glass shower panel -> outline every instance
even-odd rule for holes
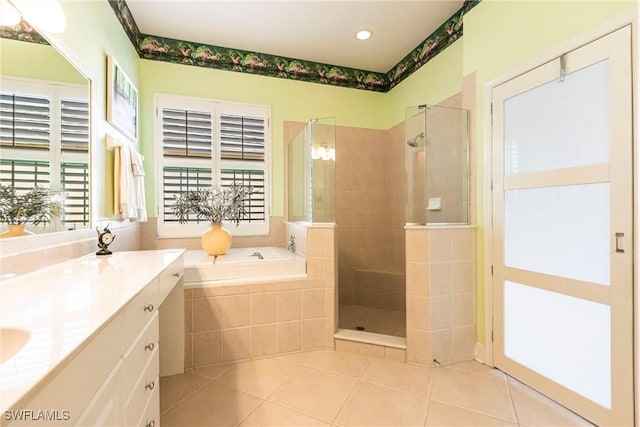
[[[294,139],[288,146],[288,221],[300,221],[311,222],[311,198],[310,194],[311,184],[311,160],[310,143],[307,142],[310,137],[307,126]]]
[[[589,399],[609,408],[611,404],[611,353],[610,349],[611,315],[609,306],[505,280],[504,297],[505,355],[510,358],[552,380],[573,390]]]
[[[336,139],[335,118],[329,117],[314,120],[310,122],[311,180],[311,192],[312,220],[314,223],[323,222],[336,222]]]
[[[425,199],[426,191],[425,146],[426,106],[422,106],[408,107],[405,111],[405,162],[406,184],[406,224],[425,224],[426,220]]]
[[[426,224],[435,224],[468,223],[469,197],[468,152],[468,134],[467,111],[462,109],[433,106],[429,106],[426,113],[426,206]]]
[[[504,104],[504,123],[505,175],[510,175],[609,162],[609,111],[609,63],[605,60],[567,75],[562,82],[552,81],[506,100]]]
[[[469,190],[468,117],[467,110],[456,108],[423,105],[407,108],[405,112],[405,144],[406,186],[406,223],[411,224],[467,224],[469,220]]]

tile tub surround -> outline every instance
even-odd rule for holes
[[[435,359],[441,364],[474,359],[476,317],[475,312],[476,288],[475,239],[476,230],[474,226],[431,227],[427,226],[406,226],[407,256],[407,361],[432,365]]]
[[[333,348],[333,337],[335,321],[335,272],[334,225],[322,227],[305,226],[306,242],[307,276],[292,279],[227,281],[212,282],[185,287],[185,369],[194,368],[318,348]]]
[[[318,350],[309,352],[212,367],[200,368],[184,374],[161,378],[161,425],[166,426],[209,426],[218,425],[247,427],[252,426],[407,426],[592,426],[588,422],[556,403],[499,371],[474,362],[464,362],[442,367],[429,367],[335,351]]]
[[[109,256],[98,257],[93,254],[71,260],[0,282],[0,325],[28,329],[32,334],[25,347],[0,366],[0,402],[2,411],[32,396],[36,384],[42,384],[62,370],[102,328],[105,324],[122,312],[123,307],[161,272],[183,255],[183,250],[169,250],[165,251],[119,252]]]

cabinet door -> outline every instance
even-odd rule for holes
[[[75,424],[77,426],[90,426],[97,427],[122,425],[123,413],[122,414],[123,400],[121,391],[122,389],[122,370],[120,369],[122,362],[118,362],[114,369],[110,375],[87,406]]]

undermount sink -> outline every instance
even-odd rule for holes
[[[10,327],[0,327],[0,364],[3,364],[23,348],[31,336],[31,332],[25,329]]]

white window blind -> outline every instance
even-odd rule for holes
[[[208,221],[190,217],[186,224],[181,224],[172,213],[176,195],[189,191],[211,188],[219,190],[234,183],[253,187],[254,191],[246,205],[248,216],[237,226],[231,224],[227,227],[232,234],[239,235],[267,234],[269,230],[268,204],[269,200],[268,175],[268,157],[270,136],[268,107],[227,103],[223,102],[165,95],[156,95],[156,150],[158,162],[158,176],[163,177],[159,186],[159,236],[198,236],[209,226]]]
[[[10,92],[1,92],[0,97],[0,143],[3,147],[7,147],[49,150],[51,136],[51,102],[49,96],[43,96]]]
[[[29,190],[37,185],[63,195],[62,214],[60,218],[53,218],[48,228],[52,230],[85,227],[90,224],[89,173],[88,156],[90,135],[89,128],[89,106],[86,88],[70,85],[19,79],[2,79],[0,95],[0,183],[13,186],[20,192]]]

